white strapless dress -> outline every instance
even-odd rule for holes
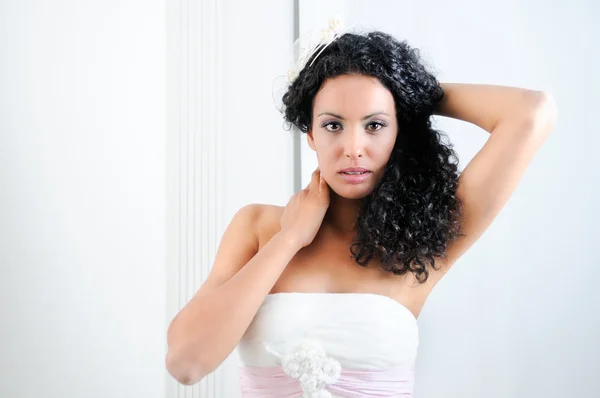
[[[417,320],[407,308],[393,299],[383,295],[366,293],[276,293],[268,295],[236,349],[240,365],[240,382],[243,398],[275,398],[298,397],[321,398],[412,397],[414,381],[414,369],[419,341]]]

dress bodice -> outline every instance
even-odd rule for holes
[[[414,369],[419,339],[417,321],[410,310],[395,300],[384,295],[365,293],[276,293],[268,295],[244,335],[237,348],[240,365],[240,379],[243,398],[279,398],[300,396],[315,398],[340,397],[412,397]]]

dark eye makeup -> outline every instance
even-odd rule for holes
[[[331,122],[326,122],[321,125],[322,128],[326,128],[326,130],[331,132],[335,132],[339,131],[339,127],[341,127],[340,123],[336,121],[329,121]],[[366,126],[376,126],[376,128],[374,129],[367,129],[370,131],[376,131],[380,130],[385,127],[387,127],[387,124],[381,121],[371,121],[373,122],[369,122]],[[328,127],[333,125],[337,127],[333,130],[329,129]]]

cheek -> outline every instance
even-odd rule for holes
[[[396,142],[396,136],[393,136],[388,139],[379,146],[381,154],[381,156],[387,159],[388,159],[392,152]]]
[[[317,157],[320,161],[327,162],[331,163],[334,159],[335,155],[335,146],[331,143],[324,142],[320,141],[321,142],[315,142],[315,152]]]
[[[317,152],[317,159],[319,167],[324,175],[328,181],[333,181],[336,177],[337,172],[336,172],[339,165],[339,158],[334,153],[321,151],[322,152]]]

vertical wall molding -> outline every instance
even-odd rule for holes
[[[221,149],[222,91],[222,12],[219,0],[177,0],[165,3],[167,8],[167,134],[166,138],[167,152],[167,289],[167,326],[175,315],[190,299],[207,276],[214,259],[222,231],[221,170]],[[166,398],[221,398],[219,382],[219,370],[210,375],[194,386],[182,386],[166,373]]]

